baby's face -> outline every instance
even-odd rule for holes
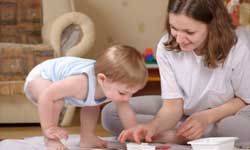
[[[106,97],[112,101],[129,101],[129,100],[133,94],[137,92],[138,90],[142,88],[142,86],[141,85],[131,86],[130,87],[127,85],[123,83],[107,81],[105,81],[102,88],[103,88],[103,91]]]

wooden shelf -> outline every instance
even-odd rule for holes
[[[158,64],[146,64],[146,67],[149,69],[153,69],[151,68],[155,69],[158,69]]]
[[[158,66],[154,66],[156,65],[149,67],[148,70],[149,74],[148,81],[160,81],[160,76]]]
[[[160,77],[149,77],[148,80],[148,82],[153,81],[160,81]]]
[[[153,64],[151,65],[152,64],[148,65],[147,66],[149,74],[148,81],[145,87],[136,93],[134,96],[151,95],[160,95],[161,91],[160,78],[159,72],[157,64]]]

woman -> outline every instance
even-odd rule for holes
[[[167,33],[162,37],[158,45],[156,56],[159,67],[161,80],[161,95],[162,101],[157,98],[150,100],[131,101],[131,105],[137,115],[138,124],[136,121],[128,124],[122,123],[126,130],[121,132],[122,127],[117,116],[115,107],[111,104],[105,107],[103,111],[103,124],[105,128],[114,133],[119,134],[119,141],[124,142],[127,138],[139,142],[144,139],[148,142],[154,141],[159,142],[185,143],[188,141],[203,137],[214,136],[234,136],[239,137],[241,145],[250,145],[250,136],[248,132],[250,127],[250,88],[250,45],[249,34],[238,28],[236,30],[231,21],[231,19],[224,5],[223,0],[169,0],[168,13],[166,20],[166,29]]]

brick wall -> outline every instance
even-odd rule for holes
[[[8,96],[19,95],[23,93],[23,84],[25,79],[27,75],[33,67],[43,61],[54,57],[54,54],[53,49],[46,45],[34,45],[20,44],[0,43],[0,96]]]
[[[41,0],[0,0],[0,42],[22,43],[33,44],[41,43],[42,41],[41,37],[42,17]]]

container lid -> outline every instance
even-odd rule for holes
[[[227,142],[233,141],[233,142],[239,138],[237,137],[212,137],[208,138],[203,138],[187,142],[189,143],[187,144],[192,144],[207,145],[212,145],[210,144],[214,145],[221,144]]]

